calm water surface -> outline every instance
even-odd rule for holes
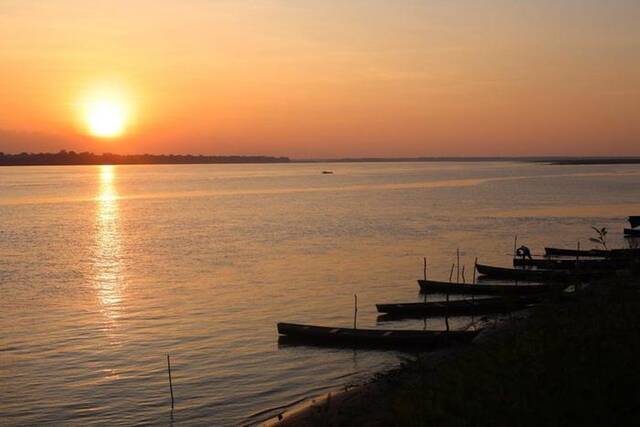
[[[423,328],[423,321],[376,323],[375,302],[419,301],[416,279],[422,275],[422,256],[428,257],[431,278],[446,279],[459,246],[469,279],[474,259],[508,266],[514,235],[540,253],[544,244],[573,247],[580,241],[587,247],[591,224],[611,227],[611,245],[622,245],[623,216],[640,213],[640,166],[557,166],[517,163],[380,163],[350,164],[0,167],[0,420],[5,425],[56,423],[125,425],[141,423],[195,425],[255,424],[293,403],[324,391],[366,379],[371,373],[397,364],[405,355],[398,353],[278,346],[275,322],[292,321],[348,326],[352,323],[353,293],[358,293],[360,327]],[[170,412],[165,353],[172,355],[176,409]],[[443,318],[429,320],[428,328],[443,328]],[[472,319],[453,320],[452,326],[461,327]],[[321,175],[326,168],[336,171],[334,175]]]

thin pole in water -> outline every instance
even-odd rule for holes
[[[576,262],[576,270],[580,269],[579,268],[579,261],[580,245],[580,241],[577,242]],[[576,293],[579,289],[580,283],[579,284],[579,280],[580,279],[576,280],[574,291],[575,289]]]
[[[452,276],[455,265],[455,263],[453,263],[451,269],[449,278],[449,282],[450,284],[452,280]]]
[[[477,260],[477,256],[474,261],[473,278],[473,284],[476,284],[476,278]]]
[[[449,320],[449,318],[448,309],[445,315],[445,317],[446,331],[448,332],[450,331]]]
[[[461,273],[463,284],[466,284],[465,273],[465,266],[462,266],[462,271]]]
[[[458,247],[456,255],[457,263],[456,274],[457,272],[457,278],[456,283],[459,283],[460,275],[460,252]]]
[[[358,307],[357,298],[357,294],[354,294],[354,329],[357,329],[357,317]]]
[[[171,399],[171,408],[173,411],[174,407],[174,397],[172,385],[171,366],[170,361],[170,357],[169,353],[167,353],[167,357],[168,373],[170,389]]]
[[[517,246],[517,235],[515,235],[514,239],[513,256],[514,260],[516,258]]]
[[[424,257],[424,280],[428,279],[427,278],[427,259],[428,258]]]

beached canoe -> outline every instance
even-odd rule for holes
[[[428,347],[432,348],[471,341],[479,331],[469,330],[471,331],[397,330],[339,328],[289,323],[277,323],[278,334],[285,336],[288,340],[292,340],[315,344],[325,344],[390,347]]]
[[[631,228],[635,228],[640,227],[640,216],[629,216],[628,218]]]
[[[617,259],[589,258],[585,259],[565,258],[535,258],[533,259],[513,258],[513,267],[531,267],[539,269],[556,270],[573,270],[577,269],[586,270],[612,270],[626,267],[629,263],[623,259]]]
[[[566,270],[552,270],[532,269],[516,268],[498,267],[480,264],[476,264],[476,270],[481,275],[498,279],[520,280],[527,281],[556,281],[566,279],[569,275]]]
[[[567,286],[563,284],[560,285],[542,284],[537,285],[529,284],[467,284],[443,282],[428,280],[418,280],[421,292],[425,293],[448,294],[496,295],[522,295],[541,294],[563,289]]]
[[[640,237],[640,228],[624,228],[624,235],[628,237]]]
[[[554,282],[578,280],[587,280],[600,277],[608,273],[606,270],[550,270],[530,268],[511,268],[490,266],[481,264],[476,264],[476,268],[479,274],[492,278],[536,282]]]
[[[489,298],[456,300],[433,302],[396,303],[394,304],[376,304],[378,312],[397,317],[420,317],[443,316],[447,315],[454,316],[475,315],[493,313],[505,313],[523,308],[529,305],[540,302],[542,298],[537,296],[521,297],[516,297],[509,298],[495,297]]]
[[[545,247],[545,256],[550,257],[585,257],[606,258],[610,256],[610,252],[609,251],[593,249],[589,250],[585,250],[567,249],[559,248]]]
[[[545,256],[550,257],[577,257],[584,258],[582,257],[601,258],[640,258],[640,248],[626,248],[606,250],[595,249],[587,250],[553,248],[545,247]]]

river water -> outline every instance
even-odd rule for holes
[[[45,424],[108,425],[152,424],[211,425],[255,424],[298,401],[344,385],[361,382],[375,372],[398,364],[406,355],[401,353],[278,345],[275,323],[281,321],[347,326],[352,325],[354,294],[359,295],[358,327],[424,328],[422,320],[378,323],[374,303],[420,300],[416,279],[423,275],[422,257],[427,257],[429,278],[447,280],[458,247],[469,281],[475,256],[482,262],[509,266],[514,236],[540,254],[544,245],[591,247],[591,225],[610,227],[610,246],[621,246],[625,216],[640,213],[640,165],[564,166],[511,162],[443,163],[362,163],[250,165],[185,165],[0,167],[0,417],[3,425]],[[171,353],[176,407],[171,412],[165,354]],[[429,320],[427,328],[444,328],[444,319]],[[451,327],[463,327],[470,318],[452,319]]]

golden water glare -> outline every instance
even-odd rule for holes
[[[121,252],[121,237],[118,195],[115,183],[116,177],[116,168],[111,165],[102,165],[99,170],[99,190],[96,200],[95,252],[93,258],[94,282],[97,293],[99,308],[107,320],[106,330],[112,330],[116,325],[122,309],[123,288]]]

